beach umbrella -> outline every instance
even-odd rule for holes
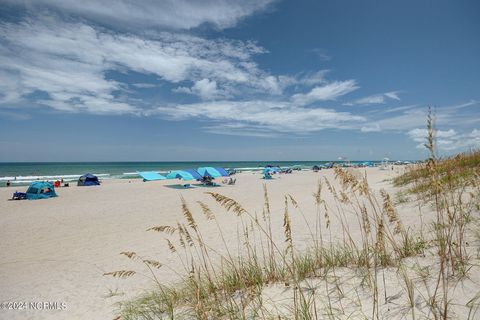
[[[199,167],[197,170],[198,173],[202,176],[209,176],[215,178],[220,177],[223,175],[215,169],[217,168],[209,167]]]
[[[188,172],[184,170],[175,170],[166,175],[167,179],[182,179],[187,181],[190,180],[195,180],[197,179]]]

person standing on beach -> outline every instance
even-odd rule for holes
[[[10,183],[11,184],[9,179],[8,181],[7,179],[6,183],[6,187],[10,187]]]

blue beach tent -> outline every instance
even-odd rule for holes
[[[99,181],[97,176],[96,176],[92,174],[88,173],[80,177],[77,183],[77,186],[95,186],[100,185],[100,181]]]
[[[172,171],[166,176],[168,180],[169,179],[182,179],[187,181],[191,180],[195,180],[198,179],[188,172],[184,170],[174,170],[176,171]]]
[[[222,175],[216,168],[210,167],[199,167],[197,170],[199,174],[203,177],[208,176],[214,178],[221,177]]]
[[[163,180],[167,179],[166,177],[156,172],[137,172],[143,179],[143,181],[148,181]]]
[[[26,198],[30,200],[42,199],[46,199],[52,197],[56,197],[57,195],[54,188],[53,184],[48,182],[34,182],[32,183],[31,183],[26,193]]]
[[[273,179],[272,174],[273,173],[277,172],[277,170],[274,170],[276,169],[271,167],[267,167],[263,170],[262,174],[263,172],[263,179],[267,180],[272,179]]]
[[[227,172],[224,168],[220,167],[215,167],[215,168],[221,175],[222,176],[226,177],[230,176],[229,172]]]
[[[273,179],[272,174],[271,176],[270,171],[266,171],[268,172],[264,172],[263,179],[268,180]]]
[[[185,169],[181,171],[185,171],[192,175],[196,180],[202,180],[203,176],[198,173],[195,169]]]
[[[277,168],[267,167],[263,170],[263,174],[269,174],[274,173],[279,171],[275,169]]]

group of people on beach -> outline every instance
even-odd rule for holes
[[[60,187],[62,183],[64,186],[68,186],[68,183],[65,183],[64,185],[64,180],[62,177],[61,180],[56,180],[54,184],[55,187]],[[10,187],[11,186],[11,182],[12,181],[8,180],[6,182],[6,187]],[[14,178],[15,182],[17,179],[16,175]],[[38,177],[37,180],[39,180]]]

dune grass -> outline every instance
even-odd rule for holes
[[[316,209],[314,222],[308,220],[295,198],[287,193],[283,200],[283,226],[273,225],[268,190],[264,185],[264,202],[261,214],[250,212],[234,199],[218,193],[209,192],[210,197],[235,219],[241,229],[237,241],[244,251],[234,255],[214,212],[207,204],[201,202],[194,204],[205,218],[215,225],[224,248],[223,253],[210,247],[205,240],[192,211],[192,204],[181,198],[181,209],[184,220],[173,226],[154,226],[147,231],[162,234],[171,253],[176,255],[181,267],[174,270],[183,280],[173,284],[160,282],[155,275],[157,269],[167,267],[159,261],[139,257],[135,252],[121,252],[124,257],[140,262],[151,274],[156,289],[135,299],[121,303],[119,313],[122,319],[377,319],[391,318],[446,319],[454,315],[452,289],[467,278],[473,267],[471,251],[467,245],[470,234],[467,229],[478,209],[473,204],[480,195],[478,174],[479,152],[474,152],[447,159],[439,160],[435,157],[433,119],[431,113],[428,120],[429,135],[426,143],[431,155],[426,163],[395,179],[396,185],[413,185],[412,193],[428,193],[428,204],[433,207],[434,222],[415,231],[405,226],[389,193],[384,190],[376,192],[371,189],[366,176],[335,167],[335,181],[320,180],[312,197]],[[307,248],[299,249],[292,228],[291,216],[300,215],[305,223],[304,233],[311,239]],[[478,314],[480,294],[455,303],[455,308],[468,308],[468,319],[474,319]],[[136,270],[120,270],[106,273],[106,276],[125,278],[139,276]],[[268,291],[280,287],[286,304],[269,299]],[[273,229],[282,227],[284,241],[275,240]],[[352,228],[360,231],[359,237],[352,237]],[[340,230],[331,230],[332,223],[340,226]],[[324,196],[328,193],[334,200],[327,202]],[[427,235],[418,230],[429,229]]]
[[[472,150],[470,151],[461,153],[454,156],[443,159],[437,160],[435,170],[441,186],[450,190],[454,190],[477,183],[480,175],[480,150]],[[432,188],[430,183],[431,177],[431,171],[428,166],[430,164],[427,162],[418,164],[413,166],[404,174],[393,179],[395,186],[399,187],[408,186],[407,192],[411,194],[418,194],[422,196],[427,196],[431,197]]]

